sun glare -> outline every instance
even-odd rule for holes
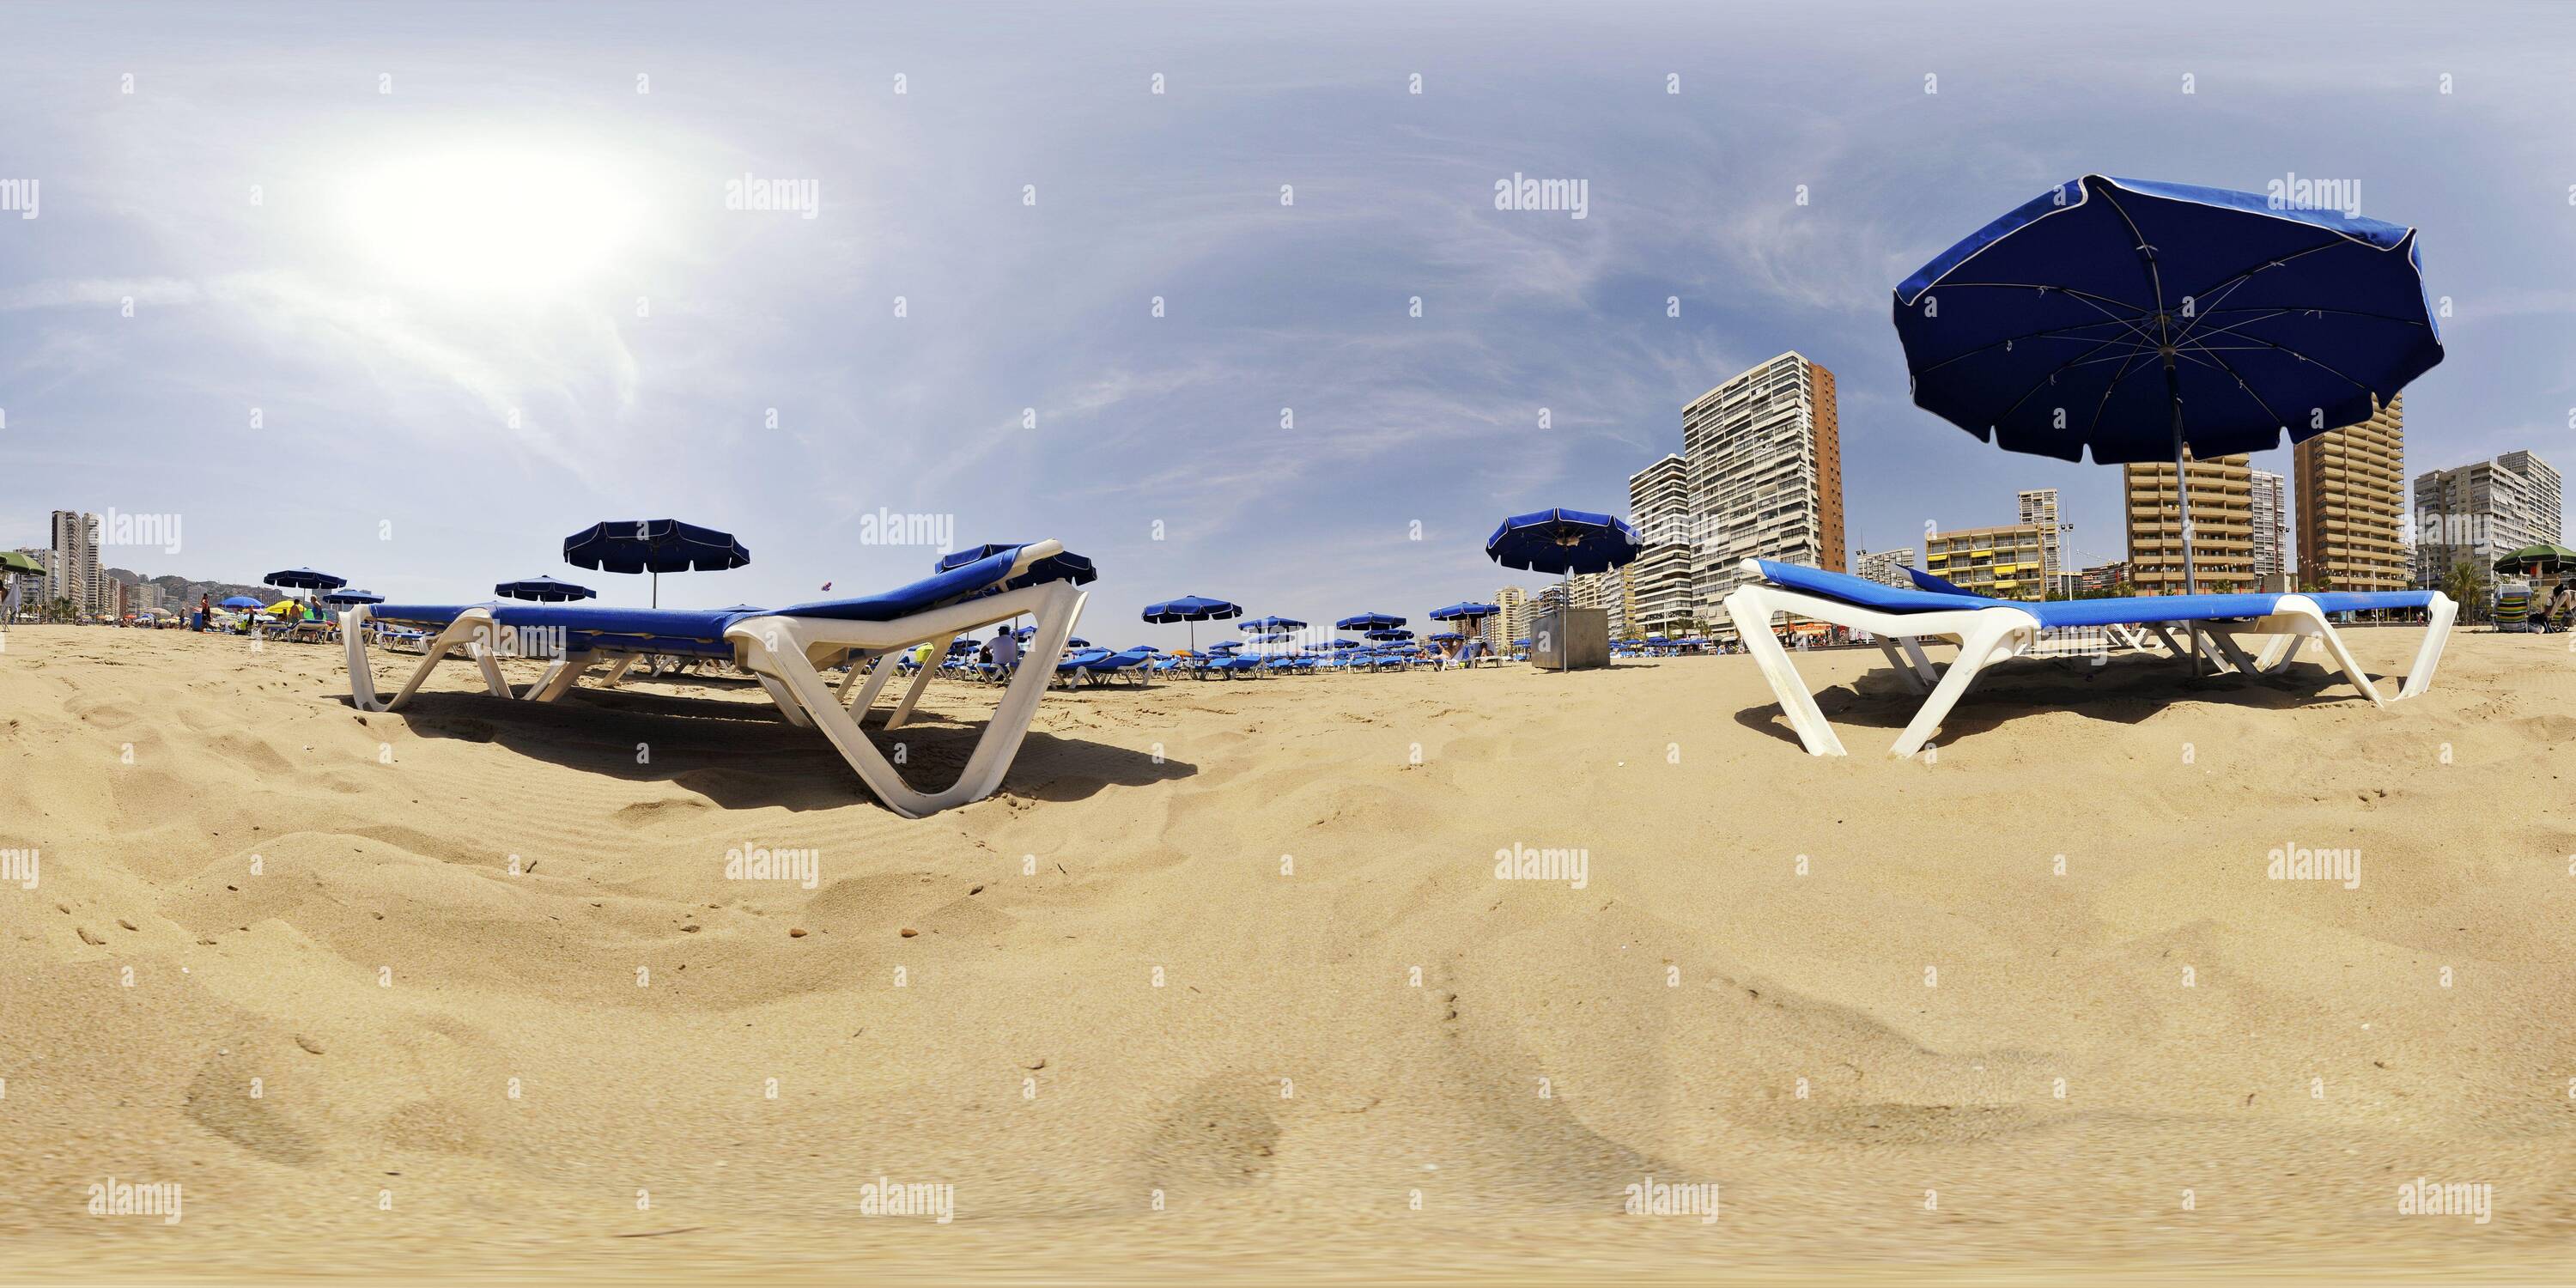
[[[583,157],[497,150],[473,150],[406,156],[361,173],[346,193],[347,226],[358,247],[381,269],[415,288],[479,294],[538,296],[559,289],[597,268],[622,246],[633,226],[634,201],[605,167]]]

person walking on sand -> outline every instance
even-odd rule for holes
[[[210,593],[201,593],[200,605],[196,611],[194,629],[201,634],[208,630],[211,616],[211,604]]]

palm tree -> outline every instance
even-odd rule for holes
[[[2442,592],[2460,606],[2462,620],[2469,623],[2478,620],[2478,614],[2486,605],[2486,577],[2473,562],[2459,561],[2450,564],[2441,578],[2440,587]]]

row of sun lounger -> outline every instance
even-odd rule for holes
[[[441,660],[458,652],[475,660],[493,697],[555,702],[603,666],[602,687],[614,687],[636,666],[666,666],[671,659],[732,666],[756,679],[792,726],[819,729],[871,789],[898,813],[915,817],[984,797],[999,786],[1049,685],[1141,684],[1149,676],[1225,679],[1436,664],[1437,658],[1363,648],[1330,655],[1159,655],[1152,648],[1066,650],[1088,594],[1066,576],[1038,567],[1063,548],[1047,540],[998,552],[882,594],[766,609],[631,609],[574,604],[360,605],[337,623],[347,652],[353,702],[366,711],[393,711],[408,703]],[[1901,681],[1927,699],[1891,749],[1902,758],[1919,750],[1978,676],[2006,659],[2047,654],[2042,637],[2066,629],[2099,629],[2137,647],[2151,634],[2180,657],[2176,628],[2204,637],[2222,663],[2246,675],[2277,674],[2311,643],[2375,706],[2421,694],[2430,682],[2457,610],[2440,592],[2191,595],[2030,603],[1983,598],[1921,573],[1912,589],[1772,561],[1747,560],[1748,581],[1726,599],[1726,610],[1810,754],[1846,754],[1771,628],[1783,613],[1873,635]],[[1005,691],[954,784],[931,791],[911,786],[862,731],[861,721],[896,677],[909,681],[879,727],[902,728],[934,675],[989,679]],[[2329,619],[2334,614],[2377,610],[2421,612],[2427,632],[2397,695],[2388,698],[2353,659]],[[951,644],[1023,615],[1035,619],[1019,665],[1007,672],[951,653]],[[419,642],[422,660],[397,692],[381,697],[367,652],[371,642]],[[539,681],[521,694],[501,677],[499,657],[533,652],[555,659]],[[1960,650],[1948,667],[1936,668],[1921,650],[1923,640],[1949,640]],[[528,632],[545,640],[539,651],[513,645]],[[936,665],[915,665],[913,652],[926,643]],[[845,667],[836,688],[823,673]]]

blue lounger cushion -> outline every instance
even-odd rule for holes
[[[454,606],[376,605],[368,613],[375,620],[444,628],[470,607],[486,607],[501,626],[563,630],[568,649],[723,657],[733,654],[724,632],[736,622],[767,615],[878,622],[889,621],[963,600],[996,587],[1008,574],[1017,556],[1016,547],[890,591],[856,598],[810,602],[776,610],[701,610],[516,603]]]
[[[1938,592],[1890,586],[1860,577],[1761,559],[1759,564],[1766,580],[1777,586],[1887,612],[1953,611],[2002,602],[1951,592]]]
[[[381,604],[366,607],[369,620],[413,626],[443,629],[469,608],[483,605],[413,605]]]
[[[1975,597],[1974,593],[1934,574],[1909,567],[1903,568],[1914,586],[1919,589],[1940,594]]]
[[[775,610],[773,615],[854,621],[885,622],[944,606],[1000,587],[1015,562],[1019,548],[1015,547],[917,582],[878,594],[849,599],[809,602]],[[1033,574],[1022,579],[1030,584],[1050,579]]]
[[[2306,595],[2321,611],[2329,613],[2398,609],[2428,609],[2435,592],[2427,590],[2379,592],[2317,592]]]
[[[1891,613],[1947,611],[1990,606],[2012,607],[2032,615],[2048,628],[2230,620],[2269,615],[2283,596],[2269,593],[2251,593],[2149,596],[2046,602],[2015,601],[1892,587],[1868,579],[1767,560],[1758,561],[1766,580],[1785,588]],[[2323,612],[2428,608],[2433,591],[2320,593],[2307,596]]]

